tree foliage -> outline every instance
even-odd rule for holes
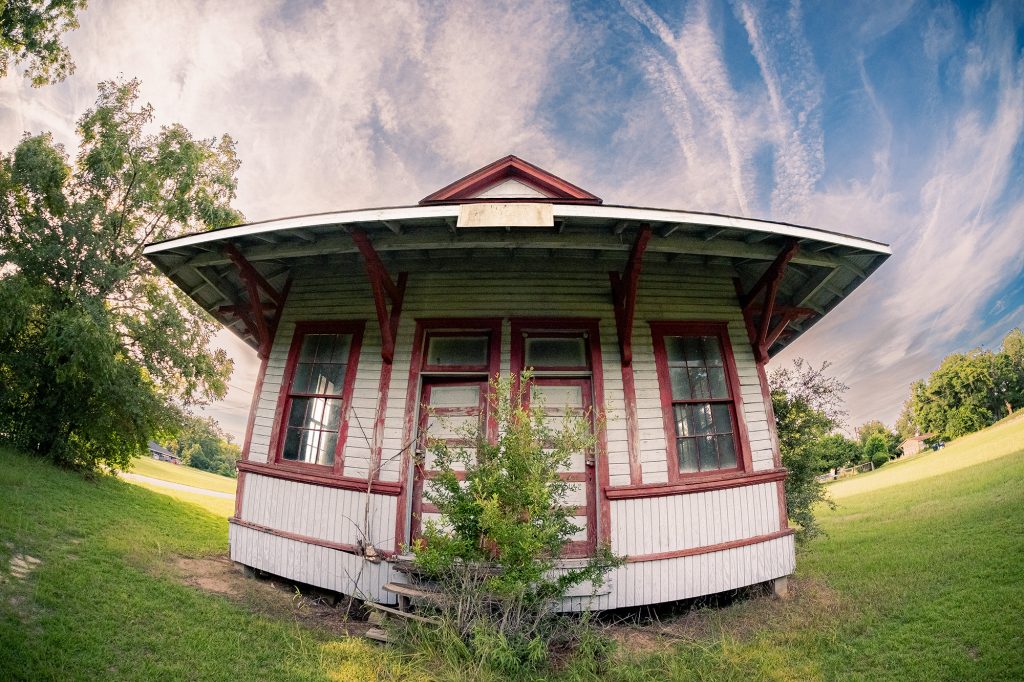
[[[144,452],[148,439],[175,431],[182,408],[224,395],[232,366],[224,351],[211,351],[207,344],[217,325],[206,313],[163,279],[141,255],[145,243],[240,220],[231,206],[238,164],[231,138],[198,140],[180,125],[165,126],[152,133],[145,132],[153,118],[151,107],[138,104],[138,81],[100,83],[97,104],[79,119],[80,148],[74,161],[49,134],[26,135],[11,153],[0,156],[0,306],[6,313],[0,327],[0,438],[72,466],[94,467],[102,462],[115,467],[127,466],[132,456]]]
[[[823,473],[835,468],[845,467],[863,461],[863,450],[860,444],[839,433],[832,433],[818,440],[814,447],[819,463],[818,471]]]
[[[209,417],[203,418],[189,414],[184,416],[182,428],[176,437],[166,443],[166,447],[177,455],[183,463],[189,466],[221,475],[233,477],[237,477],[237,462],[240,457],[240,447],[231,441],[231,437],[222,430],[216,420]]]
[[[6,76],[10,67],[20,64],[26,65],[25,74],[36,87],[61,81],[73,72],[75,67],[68,49],[61,41],[62,34],[78,27],[77,14],[86,8],[87,0],[0,0],[0,77]]]
[[[889,461],[890,457],[890,447],[886,436],[880,433],[872,433],[867,439],[864,445],[864,451],[865,459],[870,462],[877,468]]]
[[[913,423],[923,431],[934,432],[950,439],[985,428],[1024,405],[1024,332],[1015,328],[1004,337],[1001,349],[995,352],[979,349],[948,355],[928,379],[916,382],[911,387],[910,409]]]
[[[868,442],[874,436],[879,436],[884,444],[886,450],[892,458],[900,454],[899,446],[902,441],[898,433],[891,429],[878,419],[866,422],[857,428],[857,434],[861,447],[865,449],[865,453],[863,461],[872,461],[871,455],[867,451]]]
[[[823,485],[815,479],[821,470],[822,443],[833,431],[841,426],[845,418],[842,397],[848,386],[827,374],[828,362],[816,369],[798,357],[790,368],[782,367],[775,369],[770,376],[771,395],[783,464],[789,472],[786,482],[787,514],[798,525],[797,538],[802,541],[813,538],[821,532],[814,515],[814,505],[827,501]]]

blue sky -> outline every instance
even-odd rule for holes
[[[874,417],[892,423],[912,381],[927,374],[947,352],[997,343],[1008,330],[1024,320],[1024,3],[872,2],[608,2],[352,3],[162,2],[93,3],[68,41],[79,68],[64,84],[35,90],[15,75],[0,80],[0,148],[11,149],[23,131],[50,130],[73,149],[75,118],[94,101],[96,82],[121,74],[139,77],[160,122],[180,121],[199,135],[232,134],[243,162],[237,206],[252,220],[325,210],[410,203],[495,158],[513,152],[615,203],[701,210],[797,222],[889,242],[896,253],[863,287],[772,364],[803,356],[814,362],[833,361],[833,371],[851,387],[846,400],[852,425]],[[252,353],[223,333],[217,338],[237,360],[229,398],[207,409],[231,432],[242,433],[256,366]]]

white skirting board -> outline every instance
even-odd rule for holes
[[[795,567],[795,548],[793,535],[788,535],[764,542],[710,553],[653,561],[629,563],[610,572],[603,593],[593,596],[576,596],[563,601],[560,610],[601,610],[681,600],[740,588],[791,574]],[[405,582],[386,562],[374,564],[356,555],[287,538],[232,524],[229,531],[231,560],[288,579],[386,604],[394,603],[395,596],[381,589],[386,582]]]

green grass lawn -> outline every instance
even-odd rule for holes
[[[950,444],[944,451],[887,467],[857,479],[855,488],[835,486],[838,509],[821,513],[828,536],[800,551],[793,597],[785,603],[758,597],[637,627],[609,626],[608,632],[624,642],[614,662],[596,675],[575,671],[572,679],[645,680],[811,680],[815,679],[898,680],[1024,680],[1024,421],[1014,421]],[[226,521],[197,507],[106,476],[94,482],[28,457],[0,450],[0,679],[480,679],[480,671],[447,668],[444,663],[377,648],[263,607],[248,593],[220,597],[184,583],[179,558],[221,556],[226,550]],[[7,566],[24,554],[41,560],[26,577],[14,577]]]
[[[151,457],[139,457],[134,460],[130,473],[138,474],[167,481],[215,491],[235,494],[236,479],[215,474],[184,465],[177,465],[152,459]]]

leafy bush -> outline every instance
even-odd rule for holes
[[[510,672],[543,667],[553,648],[585,640],[591,649],[599,650],[590,636],[580,634],[581,620],[553,616],[553,606],[573,587],[589,581],[597,588],[608,570],[622,562],[604,545],[594,557],[564,567],[558,560],[573,535],[581,529],[572,522],[573,510],[567,503],[568,484],[560,476],[574,453],[595,449],[591,414],[567,414],[555,429],[539,401],[525,399],[531,376],[526,372],[515,383],[508,377],[492,380],[490,407],[498,426],[498,441],[491,443],[481,425],[468,428],[461,435],[469,447],[434,440],[428,444],[438,473],[423,494],[442,514],[442,523],[428,522],[412,549],[419,569],[438,584],[443,595],[443,607],[436,609],[441,626],[433,630],[416,629],[420,637],[442,637],[463,643],[447,650],[462,652],[465,657],[495,671]]]
[[[865,459],[873,464],[874,468],[880,467],[889,461],[890,457],[890,453],[889,446],[884,436],[879,434],[874,434],[869,437],[864,445]]]

